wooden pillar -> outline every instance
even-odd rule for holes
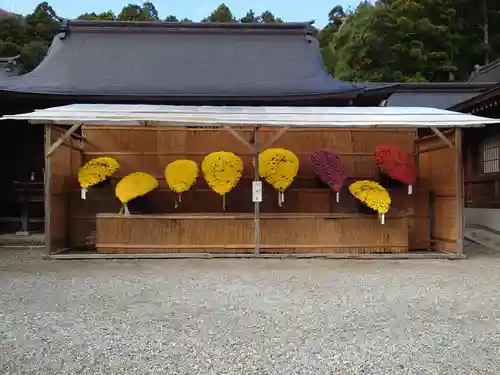
[[[261,240],[260,229],[260,202],[256,201],[254,203],[254,237],[255,246],[254,253],[259,255],[260,251]],[[254,129],[254,146],[255,154],[254,152],[255,157],[254,168],[254,181],[260,181],[259,168],[259,151],[260,153],[259,127],[255,126]]]
[[[45,248],[48,253],[52,253],[51,226],[51,182],[52,178],[51,157],[49,154],[49,150],[51,149],[52,125],[47,123],[45,126],[45,145],[44,150],[45,162],[44,185],[44,213],[45,221],[44,225],[45,239]]]
[[[462,128],[455,128],[456,171],[456,190],[457,224],[457,254],[464,254],[464,249],[463,247],[465,220],[464,219],[464,175],[462,155]]]

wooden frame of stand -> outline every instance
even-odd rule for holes
[[[401,205],[388,219],[388,228],[394,223],[391,233],[376,233],[364,243],[357,241],[345,241],[365,229],[368,217],[354,212],[338,212],[330,207],[328,212],[300,212],[284,214],[261,214],[262,204],[253,202],[253,212],[239,213],[239,217],[233,212],[216,215],[210,212],[200,213],[196,218],[191,211],[186,213],[183,220],[200,220],[204,215],[208,222],[219,221],[226,226],[241,219],[253,222],[253,243],[233,242],[229,244],[204,242],[200,248],[193,243],[184,244],[180,243],[173,247],[163,244],[131,241],[129,237],[124,244],[108,239],[104,242],[102,233],[109,233],[111,221],[124,223],[124,219],[105,211],[87,215],[77,211],[80,202],[75,202],[76,179],[75,172],[85,159],[100,155],[124,157],[127,152],[108,150],[98,150],[100,139],[106,129],[115,133],[145,131],[159,134],[170,129],[155,126],[146,122],[143,127],[135,127],[115,125],[103,126],[86,126],[82,123],[75,124],[66,131],[46,124],[46,228],[47,243],[51,254],[80,247],[90,228],[97,230],[98,251],[105,253],[140,253],[151,252],[188,253],[199,252],[236,254],[287,253],[349,253],[354,254],[377,253],[399,253],[415,249],[423,249],[462,254],[463,209],[461,195],[460,129],[444,134],[438,130],[432,135],[418,137],[415,129],[342,128],[329,131],[332,139],[345,140],[345,136],[339,135],[348,131],[353,145],[356,139],[366,146],[374,139],[397,139],[401,133],[414,133],[413,150],[418,154],[420,178],[412,204],[406,207],[407,199],[400,200]],[[279,129],[260,131],[258,125],[242,129],[222,125],[218,130],[231,134],[257,161],[258,152],[275,144],[295,151],[290,145],[295,137],[303,144],[305,137],[319,138],[318,133],[326,130],[283,127]],[[325,224],[326,232],[341,233],[336,237],[331,237],[322,242],[286,243],[294,228],[305,228],[316,231],[318,223]],[[151,221],[152,225],[163,216],[164,220],[180,221],[175,215],[146,214],[134,216],[134,223]],[[369,152],[358,151],[362,146],[343,152],[346,157],[364,159],[360,168],[353,163],[355,169],[365,169]],[[281,221],[284,233],[274,231],[266,227],[263,232],[262,223]],[[158,157],[158,153],[140,150],[135,152],[128,151],[128,157]],[[311,196],[326,194],[325,190],[310,187],[300,190]],[[213,129],[177,129],[173,132],[191,132],[210,133]],[[451,159],[455,160],[450,173],[443,175],[443,159],[447,164]],[[254,163],[253,181],[259,181],[258,163]],[[267,240],[273,236],[283,238],[285,243],[272,243]],[[248,224],[244,229],[236,228],[234,232],[248,236]],[[214,147],[209,151],[194,153],[198,158],[219,149]],[[341,228],[343,223],[359,221],[353,228]],[[453,186],[446,185],[443,178],[448,178],[453,173]],[[251,133],[253,139],[250,143],[242,132]],[[429,196],[427,212],[420,210]],[[164,151],[165,160],[176,152]],[[321,207],[308,197],[310,206]],[[82,135],[75,136],[75,130],[83,128]],[[457,217],[449,217],[451,205]],[[303,209],[308,206],[306,202],[298,208]],[[366,175],[355,179],[375,177]],[[150,234],[144,234],[143,238],[151,238]],[[84,228],[84,232],[78,233],[78,228]],[[305,161],[303,152],[298,156]],[[58,168],[52,167],[55,159]],[[448,140],[443,147],[443,137]],[[288,138],[279,144],[286,134]],[[123,235],[117,232],[115,239]],[[64,165],[63,159],[70,160]],[[371,218],[372,224],[377,219]],[[324,144],[325,140],[316,142]]]

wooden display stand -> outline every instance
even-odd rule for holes
[[[384,253],[403,253],[412,250],[461,251],[461,229],[456,217],[461,209],[461,197],[458,183],[461,176],[457,147],[452,148],[435,136],[419,137],[415,129],[345,128],[330,128],[290,129],[286,132],[277,128],[260,129],[260,143],[253,128],[201,128],[154,126],[92,125],[83,127],[81,138],[65,138],[57,149],[52,146],[65,135],[60,129],[47,126],[48,141],[47,148],[52,153],[48,171],[51,176],[46,203],[51,219],[49,241],[52,251],[81,248],[91,236],[96,238],[95,249],[101,253],[217,253],[221,254],[276,253],[344,253],[349,254]],[[410,196],[405,189],[390,191],[392,203],[385,225],[381,224],[376,215],[361,214],[356,207],[356,202],[346,189],[349,183],[360,179],[378,180],[378,170],[372,155],[377,144],[392,144],[407,152],[415,153],[419,169],[419,178]],[[166,187],[163,168],[175,159],[191,159],[199,164],[208,153],[221,150],[234,152],[243,159],[244,173],[236,188],[227,195],[227,212],[223,211],[220,197],[209,189],[202,177],[184,197],[181,205],[174,210],[175,194]],[[276,192],[265,183],[263,201],[259,204],[252,203],[252,182],[255,178],[254,165],[255,154],[250,148],[258,144],[261,148],[280,147],[292,150],[300,160],[299,174],[287,192],[284,207],[278,207]],[[159,188],[145,196],[146,205],[130,217],[119,215],[120,204],[114,195],[114,186],[125,175],[138,171],[150,173],[159,180]],[[309,164],[310,153],[321,148],[328,148],[339,153],[346,168],[347,181],[338,204],[330,190],[318,182]],[[120,168],[107,187],[90,189],[85,201],[81,200],[77,180],[78,168],[86,161],[97,156],[109,156],[118,159]],[[460,146],[460,133],[447,133],[449,143]]]
[[[97,214],[97,252],[104,253],[144,252],[152,253],[159,252],[185,252],[245,253],[254,251],[254,216],[249,214],[189,215],[135,215],[129,218],[116,214]],[[331,252],[335,253],[408,252],[408,221],[406,217],[389,217],[385,225],[381,225],[375,218],[358,214],[262,214],[261,219],[261,253],[296,252]]]

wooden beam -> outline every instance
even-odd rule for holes
[[[46,157],[48,157],[66,140],[82,125],[83,125],[83,122],[79,122],[81,123],[76,123],[71,126],[53,145],[51,145],[47,152],[47,149],[46,151]]]
[[[59,126],[53,125],[53,129],[56,130],[63,132],[63,133],[66,132],[67,129],[65,129]],[[80,140],[85,140],[85,137],[82,136],[78,134],[73,134],[70,136]]]
[[[455,147],[451,141],[437,128],[435,127],[431,127],[431,129],[447,146],[451,148]]]
[[[255,152],[255,148],[242,136],[235,130],[230,126],[229,125],[225,125],[224,128],[230,133],[238,140],[247,147],[254,153]]]
[[[427,135],[425,136],[417,137],[416,142],[420,142],[425,140],[434,138],[436,136],[434,135]],[[443,134],[452,134],[454,131],[454,129],[447,129],[443,131],[440,132]]]
[[[203,259],[248,258],[279,259],[361,259],[365,260],[398,259],[434,259],[453,260],[466,259],[465,256],[452,253],[424,252],[420,253],[381,253],[365,254],[343,253],[284,253],[274,254],[270,253],[257,255],[250,253],[215,253],[199,252],[191,251],[193,252],[175,253],[81,253],[57,254],[46,256],[47,259],[62,260],[78,260],[131,259],[183,259],[198,258]]]
[[[52,124],[45,124],[45,153],[44,184],[44,195],[45,227],[44,225],[46,252],[51,255],[52,249],[51,222],[51,199],[52,191],[51,193],[52,170],[51,159],[49,155],[47,155],[51,146]]]
[[[282,137],[290,128],[290,126],[287,126],[283,127],[269,140],[264,144],[263,148],[264,150],[270,147]]]

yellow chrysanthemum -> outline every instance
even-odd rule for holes
[[[165,169],[165,176],[167,184],[171,190],[178,194],[175,201],[175,207],[177,208],[179,203],[181,200],[181,193],[188,191],[193,185],[196,181],[199,171],[198,166],[195,161],[187,160],[176,160],[176,161],[169,163]]]
[[[177,193],[181,193],[187,191],[192,187],[195,182],[199,172],[196,162],[189,160],[176,160],[176,161],[169,163],[165,169],[165,174],[166,180],[168,185],[171,190]]]
[[[153,176],[147,173],[141,172],[136,172],[128,175],[121,179],[116,186],[115,190],[115,194],[122,204],[125,210],[125,214],[129,214],[127,203],[132,200],[136,198],[144,195],[148,193],[157,188],[158,184],[157,179]]]
[[[89,161],[79,169],[78,174],[78,180],[82,190],[82,199],[86,199],[86,192],[90,187],[102,182],[114,174],[119,168],[119,163],[114,159],[110,157],[99,157],[93,159]]]
[[[201,166],[205,179],[210,188],[223,197],[236,186],[242,176],[243,170],[243,164],[241,159],[233,153],[221,151],[209,154],[204,159]]]
[[[379,214],[383,215],[388,212],[391,203],[391,199],[389,194],[387,190],[377,183],[373,181],[363,180],[352,183],[349,187],[349,190],[351,194],[367,206],[378,212]]]
[[[299,161],[296,155],[289,150],[278,148],[264,150],[259,156],[259,175],[263,178],[279,192],[279,203],[280,207],[284,199],[283,192],[289,187],[297,175],[299,167]]]

